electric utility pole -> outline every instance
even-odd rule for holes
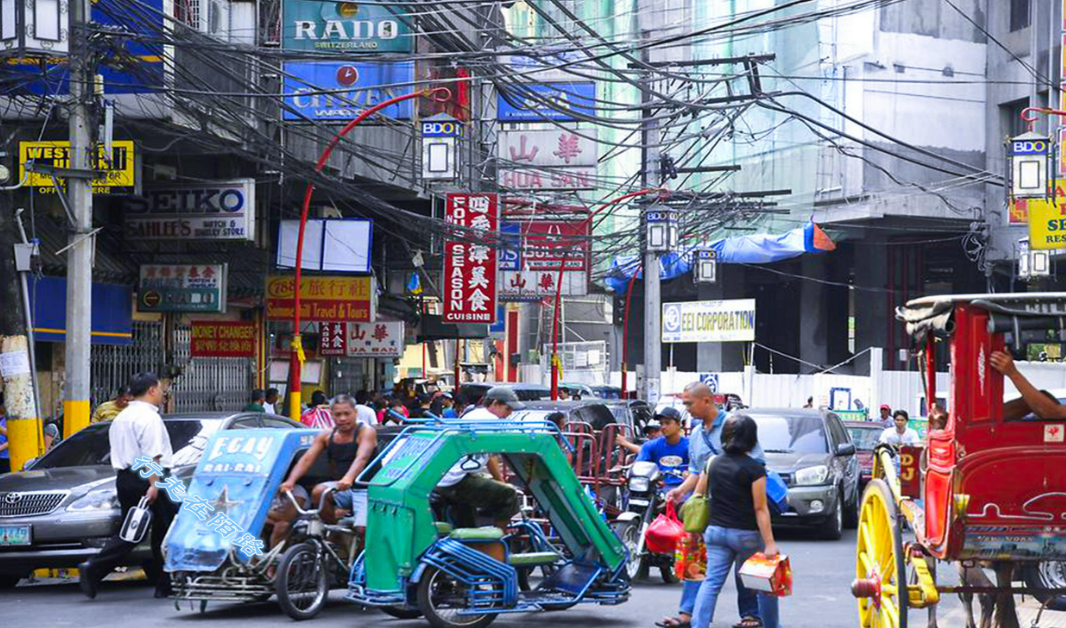
[[[69,125],[70,147],[70,171],[66,179],[66,189],[75,225],[68,241],[67,260],[65,360],[64,436],[69,436],[88,425],[90,420],[90,388],[92,260],[95,240],[92,234],[93,198],[91,170],[95,170],[96,151],[90,140],[87,100],[93,96],[93,81],[84,29],[89,17],[89,0],[71,0],[69,7],[71,50],[69,57],[70,73],[70,102]],[[57,194],[63,192],[57,181]]]
[[[643,263],[645,323],[644,344],[644,372],[642,396],[653,408],[660,395],[661,361],[661,320],[660,263],[659,253],[649,250],[647,239],[646,215],[649,206],[645,205],[642,215],[641,227],[645,250]],[[647,71],[641,85],[642,119],[642,185],[645,190],[661,185],[660,168],[660,135],[657,121],[651,108],[653,74]],[[642,62],[650,63],[650,48],[646,47],[642,49]],[[648,40],[650,33],[642,31],[642,39]]]

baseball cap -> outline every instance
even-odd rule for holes
[[[511,388],[502,386],[497,386],[488,390],[485,395],[483,401],[485,406],[489,405],[494,401],[504,403],[509,406],[512,410],[520,410],[525,406],[519,400],[516,394]]]
[[[680,413],[677,409],[667,406],[655,414],[654,418],[660,421],[667,420],[672,420],[681,423],[682,421],[682,417]]]
[[[891,411],[891,407],[887,404],[882,404],[880,407],[881,410],[887,410]]]

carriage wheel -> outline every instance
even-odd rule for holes
[[[879,479],[870,480],[864,492],[860,511],[856,553],[856,581],[852,584],[853,593],[858,599],[859,620],[861,628],[907,628],[907,584],[902,541],[902,533],[896,505],[887,483]]]

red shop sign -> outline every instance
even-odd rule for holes
[[[464,239],[450,239],[445,245],[444,286],[444,304],[443,323],[494,323],[496,318],[497,280],[497,253],[495,245],[498,237],[498,206],[496,194],[480,194],[451,194],[447,195],[446,218],[449,223],[470,229]]]

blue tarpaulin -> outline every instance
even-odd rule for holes
[[[829,237],[811,220],[803,227],[792,230],[780,235],[758,234],[720,239],[700,248],[708,248],[716,251],[718,263],[764,264],[784,260],[807,253],[820,253],[833,250],[835,246]],[[621,294],[626,290],[627,284],[635,272],[639,277],[641,270],[641,259],[638,255],[616,257],[612,262],[610,274],[604,279],[607,286],[616,293]],[[692,248],[681,252],[672,252],[661,256],[661,280],[668,280],[692,272]]]

